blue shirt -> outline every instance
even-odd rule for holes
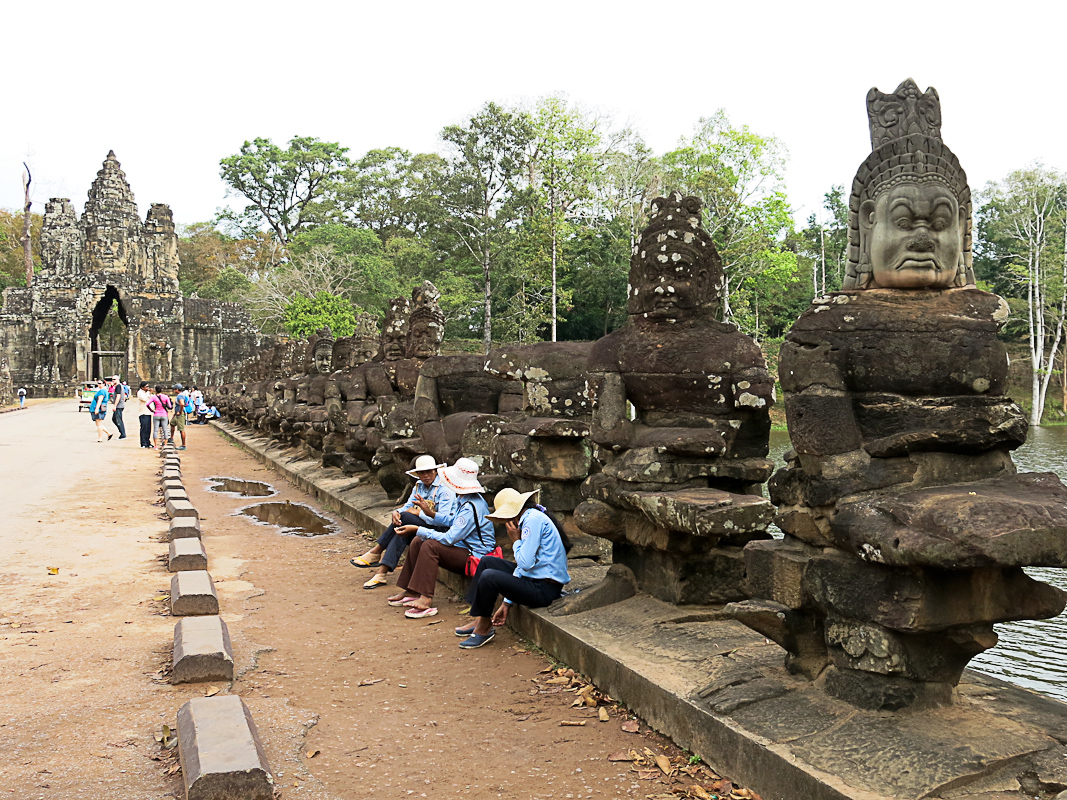
[[[481,494],[470,494],[458,499],[457,503],[459,508],[449,529],[443,532],[420,526],[417,533],[421,538],[434,539],[448,545],[465,548],[474,556],[480,558],[488,553],[496,547],[495,530],[492,522],[485,517],[489,512],[488,506]]]
[[[562,584],[568,583],[570,579],[567,569],[567,555],[560,536],[552,522],[545,514],[533,508],[524,511],[519,519],[520,534],[521,538],[513,543],[513,550],[517,568],[513,574],[517,577],[524,577],[536,579],[550,579]]]
[[[432,525],[440,527],[447,527],[451,525],[456,513],[456,496],[450,489],[442,485],[439,474],[428,488],[421,480],[416,482],[415,487],[408,501],[399,509],[400,513],[407,511],[426,518],[414,503],[414,499],[428,499],[434,503],[435,513],[433,519],[428,521]]]
[[[106,412],[109,396],[109,391],[107,386],[100,386],[96,392],[90,405],[90,411],[94,413],[99,413]]]

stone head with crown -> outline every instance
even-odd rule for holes
[[[849,257],[843,289],[849,290],[878,288],[935,290],[974,286],[971,247],[971,197],[964,172],[957,159],[941,139],[941,117],[939,96],[932,87],[922,94],[913,80],[907,79],[890,95],[872,88],[866,97],[873,151],[860,167],[853,182],[849,208]]]

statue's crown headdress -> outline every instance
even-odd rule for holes
[[[849,250],[843,289],[866,288],[870,280],[870,263],[860,241],[859,213],[864,202],[875,199],[884,191],[902,182],[937,182],[947,187],[956,197],[964,216],[963,231],[963,266],[957,275],[955,285],[974,285],[971,247],[972,235],[972,201],[966,175],[957,158],[941,139],[941,112],[939,95],[932,86],[922,93],[911,78],[903,81],[891,95],[872,87],[866,98],[872,147],[872,152],[860,166],[854,179],[849,204]]]

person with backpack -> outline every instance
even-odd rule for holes
[[[119,433],[119,440],[126,438],[123,416],[127,395],[124,385],[120,381],[118,375],[111,377],[112,385],[112,400],[113,404],[112,421]]]
[[[443,484],[457,495],[457,511],[450,527],[443,531],[420,525],[402,525],[395,530],[399,536],[414,535],[402,570],[397,580],[399,593],[387,599],[391,606],[406,606],[405,618],[420,619],[437,615],[438,609],[432,606],[438,571],[442,567],[457,574],[473,575],[480,559],[496,549],[495,528],[487,518],[489,508],[483,496],[484,489],[478,481],[479,466],[470,459],[460,457],[453,466],[441,468],[438,473]]]
[[[27,394],[25,387],[19,387],[18,393],[19,403],[20,407],[25,407],[25,403]]]
[[[184,388],[179,382],[172,387],[177,393],[174,399],[174,408],[171,420],[172,429],[171,438],[180,433],[181,443],[177,450],[186,450],[186,434],[185,429],[190,415],[193,411],[192,401],[188,393]]]
[[[108,441],[115,435],[105,430],[104,424],[110,393],[109,383],[111,379],[109,378],[100,382],[91,402],[89,407],[91,419],[95,422],[98,433],[98,442]]]
[[[174,408],[171,400],[166,394],[163,385],[158,385],[154,387],[154,392],[147,405],[152,415],[152,433],[151,438],[153,447],[160,451],[169,437],[169,412]]]
[[[478,648],[489,642],[495,635],[494,628],[505,625],[511,604],[518,603],[533,608],[546,607],[561,596],[564,585],[570,581],[567,565],[567,553],[571,545],[561,526],[548,509],[536,503],[537,491],[522,493],[505,487],[495,497],[495,510],[487,519],[505,524],[506,531],[513,544],[514,563],[492,556],[482,557],[467,596],[474,624],[454,629],[457,636],[467,637],[459,646],[463,649]],[[493,611],[498,595],[505,597],[498,610]]]

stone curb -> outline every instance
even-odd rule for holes
[[[218,599],[212,579],[206,570],[176,572],[171,580],[170,602],[172,616],[182,616],[213,615],[219,613]]]
[[[193,537],[199,539],[201,535],[201,528],[198,518],[194,517],[177,517],[171,519],[169,527],[169,533],[168,537],[170,541],[184,538]]]
[[[182,706],[178,713],[179,753],[187,800],[272,800],[274,781],[251,714],[241,698],[233,695],[193,699]]]
[[[200,539],[194,536],[174,538],[170,543],[168,557],[168,568],[170,572],[195,571],[205,571],[207,567],[207,558],[205,549]]]
[[[234,659],[227,624],[218,616],[186,617],[175,624],[171,684],[226,680],[232,682],[234,675]]]
[[[198,514],[192,503],[187,500],[174,500],[168,499],[166,502],[166,513],[173,519],[179,517],[183,517],[198,518]]]

